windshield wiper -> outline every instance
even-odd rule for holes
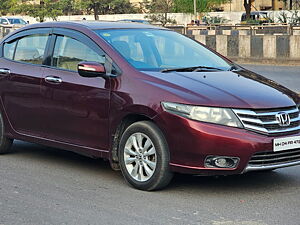
[[[179,72],[194,72],[211,71],[225,71],[222,69],[214,67],[202,66],[196,66],[194,67],[190,67],[176,68],[164,69],[159,72],[162,72],[163,73],[176,71]]]

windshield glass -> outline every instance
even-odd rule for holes
[[[209,67],[213,67],[224,70],[230,70],[231,65],[223,59],[198,43],[184,36],[172,31],[153,29],[114,29],[112,30],[95,30],[95,32],[108,42],[112,46],[134,67],[139,70],[143,70],[158,71],[166,69],[178,68],[195,67],[202,66]]]
[[[23,19],[11,18],[7,19],[9,20],[10,24],[20,24],[24,25],[27,24]]]

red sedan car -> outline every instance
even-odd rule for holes
[[[0,153],[7,153],[14,139],[38,143],[77,152],[91,157],[108,159],[114,169],[121,169],[126,181],[136,188],[144,190],[152,190],[164,188],[170,181],[174,172],[207,175],[221,175],[238,174],[258,170],[270,170],[300,164],[300,135],[299,96],[281,85],[244,69],[189,38],[169,30],[142,24],[102,22],[55,22],[30,25],[16,31],[3,39],[0,44]]]

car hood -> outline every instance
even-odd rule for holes
[[[165,101],[182,101],[182,103],[201,105],[224,107],[245,108],[276,108],[292,106],[299,102],[299,96],[295,93],[271,80],[252,72],[245,70],[235,72],[229,71],[205,72],[168,72],[164,73],[158,72],[142,71],[152,77],[157,78],[146,81],[149,83],[165,90],[172,94],[169,99],[165,99]]]

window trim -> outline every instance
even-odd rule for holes
[[[33,35],[24,36],[20,38],[19,37],[16,41],[16,46],[15,46],[13,55],[12,59],[9,59],[10,60],[14,61],[12,62],[16,62],[23,63],[33,65],[41,65],[39,66],[43,65],[43,64],[45,60],[46,51],[47,45],[49,41],[49,37],[50,35],[47,36],[47,33],[46,35],[42,34],[31,34]],[[16,51],[17,51],[20,40],[24,39],[25,38],[31,37],[32,36],[45,36],[47,39],[46,44],[45,46],[43,55],[42,60],[40,64],[38,63],[31,63],[23,61],[15,60]],[[6,59],[8,59],[8,58],[3,57]],[[9,42],[12,43],[14,42]]]
[[[51,36],[53,29],[51,28],[33,28],[35,29],[24,30],[26,31],[21,31],[9,37],[2,42],[0,49],[0,57],[1,57],[12,62],[25,64],[28,65],[39,66],[43,66],[45,62],[45,56],[47,55],[47,51],[48,51],[47,47],[49,44],[50,39],[51,41]],[[28,36],[37,35],[42,35],[44,34],[48,34],[47,41],[45,48],[42,64],[36,64],[20,61],[18,61],[14,60],[16,49],[18,45],[19,40]],[[7,44],[14,42],[15,41],[17,42],[15,47],[13,55],[13,59],[5,58],[4,55],[4,46],[7,42]]]
[[[70,70],[62,68],[59,68],[52,65],[53,59],[54,50],[56,42],[58,36],[66,36],[70,38],[72,38],[84,44],[100,55],[105,55],[106,59],[106,61],[110,62],[115,68],[117,72],[117,74],[112,74],[109,72],[107,72],[107,76],[110,77],[116,77],[121,75],[122,74],[122,70],[120,68],[103,49],[90,38],[86,35],[78,31],[72,30],[73,29],[59,28],[53,28],[51,35],[49,35],[50,39],[49,44],[46,48],[47,52],[45,51],[46,52],[45,63],[43,66],[49,68],[65,71],[72,72],[78,72],[76,71]]]
[[[107,76],[110,77],[116,77],[122,75],[123,71],[121,69],[107,53],[93,40],[85,34],[79,31],[68,28],[55,28],[47,27],[45,28],[33,28],[26,30],[22,30],[8,37],[0,42],[0,58],[4,58],[4,59],[12,62],[25,64],[28,65],[39,66],[56,69],[61,70],[75,72],[73,71],[64,69],[51,66],[52,56],[53,56],[54,48],[56,37],[58,35],[68,36],[86,44],[86,45],[92,49],[98,54],[99,50],[104,53],[107,60],[109,62],[113,65],[117,73],[113,74],[108,73]],[[4,43],[10,43],[19,39],[26,36],[34,35],[35,34],[48,34],[48,38],[45,50],[42,64],[33,64],[20,61],[16,61],[11,59],[5,58],[3,53],[4,49]],[[93,47],[89,46],[92,45]]]
[[[38,34],[46,34],[50,35],[51,34],[53,29],[51,28],[32,28],[34,29],[24,30],[26,31],[21,31],[9,37],[3,41],[3,45],[5,43],[10,43],[16,40],[16,39],[20,39],[25,36],[28,36]]]

